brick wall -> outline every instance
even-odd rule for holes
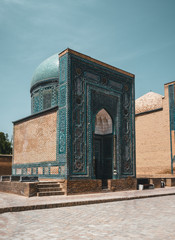
[[[67,180],[66,185],[67,183],[67,192],[68,196],[70,194],[82,193],[99,192],[102,190],[102,181],[100,180],[90,180],[83,179],[81,180]]]
[[[102,190],[102,180],[89,180],[83,179],[85,180],[67,180],[66,182],[67,188],[67,192],[68,196],[70,194],[87,193],[96,192],[101,192]],[[136,190],[137,188],[137,182],[136,178],[133,178],[129,177],[125,179],[119,179],[115,180],[111,179],[108,180],[108,190],[112,191],[131,190]]]
[[[8,155],[0,154],[0,175],[11,175],[12,173],[12,155]]]
[[[47,114],[39,116],[35,118],[28,119],[18,123],[14,124],[14,160],[13,164],[23,164],[40,162],[49,161],[56,161],[56,126],[57,112],[48,112]]]
[[[137,180],[138,179],[129,177],[125,179],[114,179],[116,180],[112,179],[108,180],[108,189],[112,191],[132,190],[136,190],[137,188]]]
[[[37,194],[37,183],[32,183],[16,182],[7,182],[3,181],[5,182],[0,182],[0,192],[12,193],[28,197],[36,196]]]
[[[158,174],[166,174],[171,173],[171,158],[170,139],[169,116],[169,107],[168,92],[168,88],[169,87],[165,86],[165,97],[163,100],[163,110],[136,116],[135,122],[136,124],[136,169],[137,177],[144,175],[151,175],[155,176]]]

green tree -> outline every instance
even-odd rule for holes
[[[11,154],[12,152],[12,144],[9,140],[8,138],[8,134],[4,134],[3,132],[0,132],[0,154]]]

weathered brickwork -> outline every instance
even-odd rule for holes
[[[90,180],[84,179],[86,180],[81,179],[83,180],[67,180],[67,192],[68,196],[70,194],[83,193],[98,192],[102,191],[102,181],[100,180]]]
[[[169,109],[168,86],[165,85],[165,97],[161,100],[163,100],[163,106],[162,110],[160,110],[148,113],[144,113],[136,116],[135,120],[136,126],[136,169],[137,177],[144,175],[150,175],[155,176],[158,174],[171,174],[171,155],[170,138]]]
[[[1,182],[0,185],[0,191],[3,192],[12,193],[28,197],[36,196],[37,192],[37,183],[32,183],[16,182]]]
[[[53,112],[46,115],[37,117],[37,118],[27,120],[23,122],[14,125],[14,164],[36,163],[40,162],[51,161],[56,161],[56,127],[57,113]],[[30,169],[28,169],[27,173],[30,173]]]
[[[102,190],[102,180],[85,180],[81,179],[83,180],[68,180],[66,181],[67,189],[66,193],[67,195],[72,194],[84,193],[97,192],[101,192]],[[136,190],[137,188],[137,182],[136,178],[128,177],[129,178],[121,179],[109,179],[107,182],[107,187],[109,191],[113,191],[132,190]]]
[[[136,190],[137,188],[137,182],[136,178],[133,178],[129,177],[125,179],[115,179],[111,180],[113,179],[108,180],[108,189],[112,191],[132,190]]]

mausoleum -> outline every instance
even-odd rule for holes
[[[64,182],[67,193],[98,191],[106,184],[108,188],[123,189],[131,189],[136,187],[135,144],[135,96],[134,75],[130,73],[112,66],[70,49],[67,49],[59,54],[56,54],[47,59],[38,66],[35,71],[32,79],[30,91],[31,95],[31,115],[14,122],[14,141],[13,164],[12,172],[13,176],[38,176],[40,181],[60,181]]]
[[[136,148],[137,178],[174,178],[174,174],[175,168],[174,164],[175,160],[175,95],[175,82],[171,82],[164,85],[164,96],[153,92],[149,92],[137,99],[135,103],[135,107],[136,115],[135,119],[136,127]]]

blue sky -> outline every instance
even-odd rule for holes
[[[7,132],[11,138],[13,130],[13,123],[11,122],[24,117],[30,115],[30,84],[34,70],[43,60],[52,55],[60,52],[68,47],[102,61],[135,74],[136,99],[151,90],[164,95],[164,83],[175,81],[175,0],[0,0],[0,109],[0,131]]]

